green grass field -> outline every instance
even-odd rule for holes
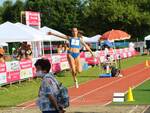
[[[127,94],[126,96],[126,100],[125,104],[150,104],[150,80],[149,80],[145,82],[141,85],[136,88],[132,91],[134,100],[133,102],[127,102]]]
[[[21,84],[17,84],[9,85],[2,87],[0,91],[0,107],[8,107],[13,106],[13,107],[24,102],[37,98],[38,89],[40,85],[40,79],[32,79],[34,80],[22,82]],[[100,67],[92,67],[94,68],[89,68],[89,69],[84,71],[78,75],[78,79],[79,83],[81,83],[94,79],[98,78],[98,76],[102,71],[101,72]],[[147,56],[136,56],[138,57],[134,57],[127,59],[125,59],[121,61],[121,65],[122,69],[127,68],[142,62],[150,58]],[[62,72],[56,75],[60,76],[56,78],[60,81],[66,86],[69,87],[73,86],[73,82],[72,77],[69,71],[65,71],[67,72]],[[143,92],[147,92],[149,93],[147,88],[143,88]],[[140,91],[138,92],[142,91],[142,87],[141,90],[137,90],[137,92]],[[139,96],[135,97],[138,98],[138,97]],[[146,96],[145,97],[146,99]]]

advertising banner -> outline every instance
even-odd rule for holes
[[[14,61],[10,62],[6,62],[7,74],[7,83],[14,82],[20,80],[20,68],[19,61]]]
[[[60,62],[67,62],[67,54],[65,53],[64,53],[60,54],[61,59],[60,57]]]
[[[61,70],[69,69],[69,63],[67,62],[61,62],[60,65]]]
[[[2,84],[6,84],[7,83],[6,74],[7,73],[0,73],[0,87]]]
[[[55,72],[60,72],[61,70],[60,63],[54,63],[56,64],[52,64],[52,72],[57,73]]]
[[[15,71],[19,71],[20,69],[19,61],[14,61],[10,62],[6,62],[7,73],[8,72]]]
[[[4,63],[0,63],[0,86],[3,84],[7,83],[6,74],[6,64]]]
[[[32,61],[30,60],[23,60],[25,61],[20,61],[20,69],[23,69],[32,68]]]
[[[6,64],[2,62],[1,64],[0,62],[0,73],[2,73],[6,72]]]
[[[24,60],[26,61],[20,61],[20,69],[21,67],[20,74],[20,79],[23,79],[28,78],[33,76],[33,74],[32,69],[33,71],[32,66],[32,61],[28,60]]]
[[[39,12],[25,11],[26,20],[26,24],[30,26],[39,26],[40,29],[41,24],[40,13]]]
[[[20,71],[9,71],[11,72],[7,72],[7,83],[14,82],[20,80]]]
[[[52,64],[59,63],[61,62],[60,57],[61,59],[60,55],[56,55],[52,56]]]
[[[32,77],[32,68],[28,68],[26,69],[22,69],[20,72],[20,79],[23,79]]]

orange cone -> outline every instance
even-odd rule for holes
[[[149,67],[149,63],[147,59],[145,63],[146,67]]]

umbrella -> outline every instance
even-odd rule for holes
[[[112,30],[105,32],[100,38],[100,40],[107,40],[111,41],[120,40],[130,39],[131,36],[127,33],[123,31],[119,30],[113,30],[112,28]]]
[[[116,30],[112,29],[112,30],[105,32],[100,38],[100,40],[106,40],[113,41],[113,42],[117,40],[121,40],[130,39],[131,36],[127,33],[124,31],[120,30]],[[119,57],[119,66],[120,70],[121,70],[121,66],[120,59]],[[115,61],[116,67],[118,67],[117,65],[116,58]],[[115,45],[114,48],[115,50]],[[115,52],[115,54],[116,54],[116,53]]]

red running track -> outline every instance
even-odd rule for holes
[[[86,82],[87,83],[80,84],[79,88],[78,89],[74,87],[70,88],[69,87],[69,91],[71,106],[92,105],[105,105],[111,102],[113,97],[112,97],[114,92],[125,92],[127,91],[129,87],[135,87],[140,84],[146,80],[150,79],[150,69],[144,65],[146,64],[144,63],[142,63],[130,68],[123,70],[122,71],[123,77],[102,78],[100,78]],[[19,105],[19,107],[25,107],[23,108],[34,107],[35,105],[35,101],[30,101],[32,102],[29,102]]]

